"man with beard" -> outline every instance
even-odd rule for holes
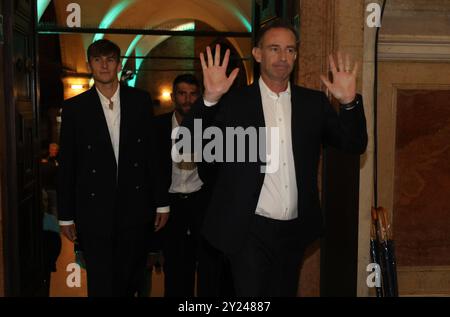
[[[165,297],[194,297],[196,267],[200,257],[205,258],[205,243],[199,234],[204,212],[209,196],[207,192],[211,185],[212,173],[203,169],[194,162],[178,162],[172,159],[171,152],[174,141],[171,136],[173,129],[177,128],[198,98],[200,94],[200,85],[197,79],[192,74],[183,74],[175,78],[173,85],[172,99],[174,106],[174,111],[157,117],[155,126],[158,136],[159,147],[164,153],[166,164],[162,168],[166,169],[164,175],[171,175],[171,179],[166,179],[164,184],[169,192],[171,216],[166,227],[160,235],[164,259]],[[210,263],[211,256],[206,256],[208,264],[204,262],[198,266],[204,268],[203,272],[198,272],[197,295],[204,296],[210,294],[215,295],[215,290],[203,287],[207,282],[210,286],[212,279],[209,274],[217,275],[212,272]],[[214,257],[218,262],[220,258]]]

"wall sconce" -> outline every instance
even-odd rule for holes
[[[162,92],[162,98],[164,101],[168,101],[171,100],[171,92],[169,90],[165,89]]]
[[[76,90],[81,90],[83,89],[83,85],[81,84],[73,84],[69,87],[71,87],[71,89]]]

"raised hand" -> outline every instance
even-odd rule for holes
[[[217,102],[230,88],[237,76],[239,71],[239,68],[234,69],[227,78],[226,72],[229,60],[230,50],[227,48],[222,64],[220,64],[220,45],[217,43],[214,60],[209,45],[206,50],[208,60],[206,64],[205,58],[203,53],[200,53],[200,57],[203,73],[205,93],[204,94],[204,100],[211,102]]]
[[[321,75],[320,78],[324,84],[335,98],[342,104],[346,104],[350,103],[355,99],[356,95],[356,80],[358,69],[358,63],[354,63],[352,68],[352,62],[349,54],[345,54],[345,63],[342,55],[339,51],[337,55],[338,61],[338,69],[336,66],[333,55],[331,53],[329,56],[330,69],[332,73],[333,77],[333,82],[330,82],[325,76]]]

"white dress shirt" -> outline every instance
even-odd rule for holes
[[[169,191],[171,193],[181,193],[186,194],[193,193],[201,189],[203,183],[200,178],[198,174],[198,168],[194,162],[185,162],[177,163],[172,160],[172,180],[171,185]],[[174,111],[172,118],[172,130],[179,127]],[[172,140],[172,147],[175,143],[175,140]]]
[[[291,88],[289,83],[286,91],[277,94],[270,90],[264,82],[260,77],[259,84],[261,95],[266,128],[279,128],[279,139],[271,140],[278,143],[279,152],[278,155],[279,167],[274,173],[266,173],[256,209],[256,214],[272,219],[283,220],[290,220],[298,217],[298,195],[294,159],[292,146],[291,119]],[[267,150],[272,148],[271,144],[270,133],[267,133],[266,144]],[[278,153],[271,153],[272,157]]]
[[[274,141],[279,143],[278,147],[280,152],[278,155],[279,168],[273,173],[266,173],[255,213],[268,218],[280,220],[291,220],[298,217],[298,193],[292,145],[291,122],[291,88],[289,83],[286,91],[277,94],[270,90],[260,77],[259,82],[266,128],[279,128],[279,139]],[[270,138],[270,131],[268,131],[266,141],[266,149],[271,149]],[[218,103],[210,102],[204,100],[205,106],[210,107]],[[277,153],[271,153],[272,158]]]
[[[109,131],[110,137],[114,152],[118,169],[119,169],[118,161],[119,155],[120,128],[121,113],[120,112],[120,84],[117,89],[113,96],[110,99],[106,97],[96,88],[97,92],[98,93]],[[108,108],[111,100],[113,104],[113,109]]]

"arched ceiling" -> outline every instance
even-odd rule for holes
[[[79,0],[75,2],[81,6],[81,27],[123,28],[134,29],[146,29],[164,26],[168,29],[173,29],[189,21],[200,20],[218,31],[251,32],[252,0],[95,0]],[[62,33],[61,38],[63,65],[71,65],[78,72],[86,72],[85,53],[88,45],[95,39],[102,38],[101,34],[76,34],[67,35]],[[115,42],[120,46],[123,53],[132,52],[134,47],[139,52],[147,52],[168,37],[157,36],[121,35],[108,34],[107,38]],[[58,25],[65,26],[67,15],[66,9],[68,4],[74,0],[53,0],[57,17]],[[228,38],[242,56],[250,54],[251,46],[248,39]],[[37,0],[41,8],[50,1],[44,0]]]

